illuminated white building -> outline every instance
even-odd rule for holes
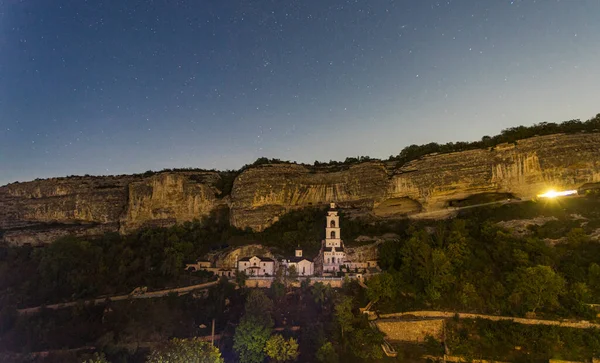
[[[314,265],[313,261],[309,260],[308,258],[304,257],[301,249],[297,248],[295,251],[295,257],[288,260],[283,260],[283,265],[289,269],[292,265],[296,270],[298,276],[312,276],[314,273]]]
[[[275,269],[275,262],[273,259],[259,256],[253,256],[239,259],[237,268],[239,272],[244,271],[247,276],[273,276]]]
[[[323,273],[340,271],[340,266],[344,264],[346,260],[346,256],[342,239],[341,238],[341,231],[338,213],[335,203],[331,203],[326,218],[326,232],[325,239],[322,243],[323,257]]]

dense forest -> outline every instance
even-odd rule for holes
[[[149,228],[127,235],[111,233],[95,238],[64,237],[43,248],[0,246],[0,290],[8,305],[22,307],[80,299],[106,295],[127,294],[140,285],[151,289],[181,286],[204,282],[210,277],[200,272],[189,272],[184,270],[185,264],[194,262],[209,252],[255,243],[261,244],[284,256],[293,254],[294,249],[300,244],[307,256],[314,257],[318,253],[323,232],[323,216],[326,210],[319,208],[309,208],[288,213],[272,226],[261,232],[254,232],[249,229],[241,230],[229,225],[226,211],[215,212],[202,220],[197,220],[166,228]],[[393,221],[376,224],[371,224],[364,221],[347,219],[344,223],[344,233],[347,242],[352,245],[353,239],[362,234],[378,235],[383,231],[395,231],[407,225],[408,221]]]
[[[336,333],[335,305],[349,297],[351,329],[370,335],[356,310],[370,301],[376,301],[374,308],[381,313],[425,309],[433,309],[555,319],[580,319],[596,321],[596,313],[590,305],[600,301],[600,245],[593,237],[600,229],[600,198],[589,196],[466,209],[455,219],[436,221],[367,221],[345,217],[343,237],[351,246],[359,235],[377,236],[393,233],[397,238],[380,244],[380,265],[385,272],[368,280],[368,291],[350,285],[337,292],[321,286],[290,289],[287,281],[273,284],[267,295],[273,301],[272,322],[247,331],[262,331],[268,341],[274,327],[287,324],[330,322],[317,328],[320,336],[336,339],[313,341],[307,336],[289,333],[274,339],[297,340],[300,361],[315,361],[306,358],[328,344],[324,351],[340,358],[346,355],[355,361],[371,361],[360,354],[376,354],[368,348],[356,350],[355,334]],[[147,229],[128,236],[109,234],[96,239],[64,238],[45,248],[3,246],[0,250],[0,288],[2,300],[0,342],[2,349],[31,350],[52,349],[90,345],[117,356],[115,352],[145,356],[141,350],[128,353],[107,348],[110,344],[121,346],[135,341],[164,340],[172,337],[187,338],[204,334],[196,328],[212,316],[235,325],[255,318],[243,319],[243,301],[249,292],[236,290],[225,281],[210,291],[208,299],[190,296],[109,304],[118,320],[112,325],[106,323],[106,306],[83,306],[57,312],[49,311],[30,317],[17,316],[15,308],[127,292],[138,286],[157,288],[202,282],[212,278],[207,274],[185,272],[182,266],[207,252],[249,243],[261,243],[283,253],[290,253],[298,243],[314,253],[322,236],[323,209],[313,208],[292,212],[261,233],[231,228],[222,214],[172,227]],[[568,343],[558,345],[549,337],[533,347],[522,343],[522,349],[510,357],[536,353],[539,360],[558,356],[576,360],[594,350],[578,350],[574,348],[581,339],[597,342],[598,332],[594,330],[573,333],[539,328],[526,334],[549,334]],[[483,328],[489,338],[507,329],[525,329],[518,326],[472,324],[460,321],[450,342],[460,352],[481,357],[498,357],[493,338],[471,339]],[[221,347],[227,362],[242,354],[235,348],[234,329],[227,323],[231,340]],[[520,231],[510,228],[510,222],[538,220]],[[433,353],[440,343],[433,342],[420,348]],[[138,309],[148,311],[152,317],[138,315]],[[227,308],[212,302],[229,300]],[[372,347],[380,338],[372,336]]]

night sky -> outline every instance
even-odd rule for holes
[[[358,155],[385,158],[414,143],[476,140],[512,126],[577,118],[588,119],[600,111],[600,0],[544,1],[466,0],[462,1],[322,0],[107,1],[91,0],[0,0],[0,184],[46,177],[79,174],[120,174],[179,167],[235,169],[262,156],[305,162],[339,160]]]

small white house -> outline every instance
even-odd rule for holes
[[[258,256],[249,257],[243,258],[238,261],[238,271],[243,271],[249,276],[273,276],[275,269],[275,263],[274,259]]]
[[[314,262],[303,256],[303,251],[299,248],[295,250],[295,256],[288,260],[283,259],[283,264],[289,269],[292,265],[296,270],[298,276],[312,276],[314,273]]]

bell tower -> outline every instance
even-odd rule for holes
[[[327,213],[326,222],[325,247],[341,247],[341,229],[339,223],[339,218],[336,204],[332,202],[330,205],[330,208]]]

